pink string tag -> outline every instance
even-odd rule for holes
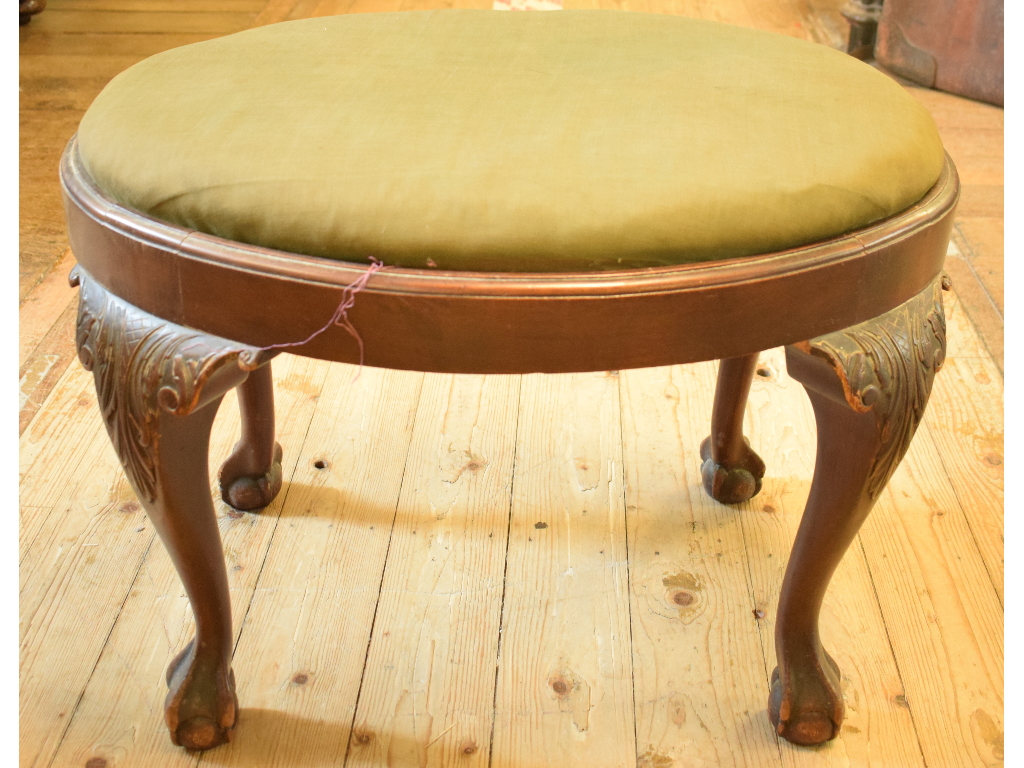
[[[335,325],[345,329],[358,343],[360,353],[359,360],[359,371],[353,381],[358,379],[363,365],[364,355],[364,345],[360,335],[350,321],[346,312],[354,306],[355,295],[365,288],[371,276],[386,267],[381,261],[371,256],[370,265],[365,272],[349,285],[342,290],[342,299],[330,320],[322,327],[314,332],[303,341],[279,343],[261,347],[262,351],[302,346]]]

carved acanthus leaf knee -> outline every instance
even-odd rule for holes
[[[101,413],[112,442],[130,480],[143,501],[153,502],[158,492],[157,472],[159,444],[158,420],[162,411],[183,417],[239,383],[271,355],[260,349],[206,334],[161,319],[136,308],[105,289],[79,266],[71,274],[71,284],[81,286],[76,338],[78,354],[83,366],[94,374]]]
[[[842,389],[842,397],[853,410],[860,413],[872,412],[876,417],[881,445],[872,466],[868,488],[869,497],[874,500],[885,486],[906,451],[923,415],[935,375],[944,363],[946,347],[946,326],[942,299],[943,281],[937,278],[929,287],[902,305],[879,317],[849,328],[788,347],[790,366],[795,351],[824,360],[832,370]],[[831,394],[826,387],[819,390],[824,394]]]

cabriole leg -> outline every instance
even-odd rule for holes
[[[835,568],[906,451],[923,414],[935,373],[941,367],[945,352],[945,325],[939,280],[905,304],[880,317],[845,330],[786,348],[788,373],[805,387],[815,412],[818,437],[816,463],[811,489],[782,585],[775,632],[778,666],[773,674],[768,709],[770,718],[780,736],[799,745],[816,745],[836,737],[844,716],[839,667],[823,648],[818,634],[818,619],[823,597]]]
[[[218,527],[209,488],[208,453],[210,430],[223,393],[239,384],[262,363],[262,351],[166,322],[142,311],[106,291],[81,268],[76,268],[71,283],[81,285],[76,342],[82,364],[93,372],[102,417],[126,473],[170,555],[188,595],[196,620],[196,636],[171,664],[166,675],[170,690],[165,702],[165,716],[173,743],[193,749],[208,749],[230,739],[238,709],[231,668],[232,636],[229,593]]]
[[[218,527],[208,485],[208,449],[210,430],[222,397],[216,397],[214,401],[186,416],[167,415],[159,419],[160,458],[156,468],[159,486],[155,499],[144,505],[174,563],[188,595],[196,620],[196,636],[171,663],[167,671],[169,691],[165,701],[165,716],[173,743],[192,749],[208,749],[230,739],[236,720],[238,707],[230,661],[232,646],[232,631],[229,594]]]
[[[743,414],[758,358],[756,354],[720,360],[712,418],[711,435],[700,445],[700,454],[703,461],[701,471],[704,488],[709,495],[721,503],[740,503],[748,500],[760,491],[765,470],[765,463],[751,448],[742,431]]]
[[[252,510],[268,506],[280,491],[282,483],[282,448],[274,441],[275,429],[271,362],[253,371],[237,388],[242,427],[241,437],[230,456],[221,467],[219,481],[223,501],[238,510]]]

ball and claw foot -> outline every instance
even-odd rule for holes
[[[721,503],[730,504],[742,503],[750,499],[760,491],[765,470],[765,462],[750,448],[749,441],[744,437],[745,448],[743,458],[736,466],[726,467],[715,462],[712,457],[711,437],[707,437],[700,445],[700,454],[702,459],[701,474],[704,488],[710,496]]]
[[[234,453],[222,466],[219,477],[222,499],[226,503],[236,509],[244,511],[250,511],[268,506],[276,497],[282,487],[282,449],[279,443],[275,443],[273,462],[268,472],[257,476],[247,473],[242,453]]]
[[[238,706],[233,671],[229,668],[225,671],[196,663],[193,652],[195,639],[172,661],[167,670],[167,682],[170,689],[165,700],[165,717],[173,744],[192,750],[207,750],[231,741],[237,720]]]
[[[835,738],[839,733],[844,715],[844,706],[840,684],[840,671],[837,664],[828,653],[822,650],[824,664],[799,676],[790,675],[789,686],[783,686],[778,666],[773,670],[768,707],[768,715],[777,733],[791,743],[803,746],[817,746]],[[788,687],[789,696],[783,697]]]

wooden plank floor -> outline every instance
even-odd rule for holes
[[[192,633],[192,616],[174,569],[129,487],[100,422],[90,377],[73,358],[74,293],[65,282],[71,266],[56,178],[58,156],[92,98],[114,74],[156,51],[264,23],[324,14],[453,5],[397,0],[53,0],[21,33],[21,312],[20,763],[27,767],[199,766],[638,766],[993,766],[1002,764],[1003,429],[1002,324],[1002,109],[909,86],[935,117],[965,187],[947,264],[955,283],[947,299],[950,353],[911,451],[835,575],[822,612],[822,636],[843,670],[848,719],[838,739],[818,749],[799,749],[775,738],[765,715],[778,589],[812,476],[815,426],[806,395],[786,374],[781,349],[764,352],[745,421],[750,440],[769,465],[764,488],[752,501],[733,509],[708,500],[700,486],[698,447],[708,428],[716,364],[562,376],[448,376],[363,369],[284,356],[274,362],[279,434],[285,453],[285,487],[277,501],[259,514],[240,514],[216,501],[233,599],[241,719],[235,743],[199,756],[171,747],[162,723],[163,669]],[[564,7],[608,7],[713,18],[841,45],[845,30],[836,1],[564,0]],[[239,417],[229,394],[214,426],[211,472],[236,440]],[[681,589],[693,598],[683,607],[673,599]]]

